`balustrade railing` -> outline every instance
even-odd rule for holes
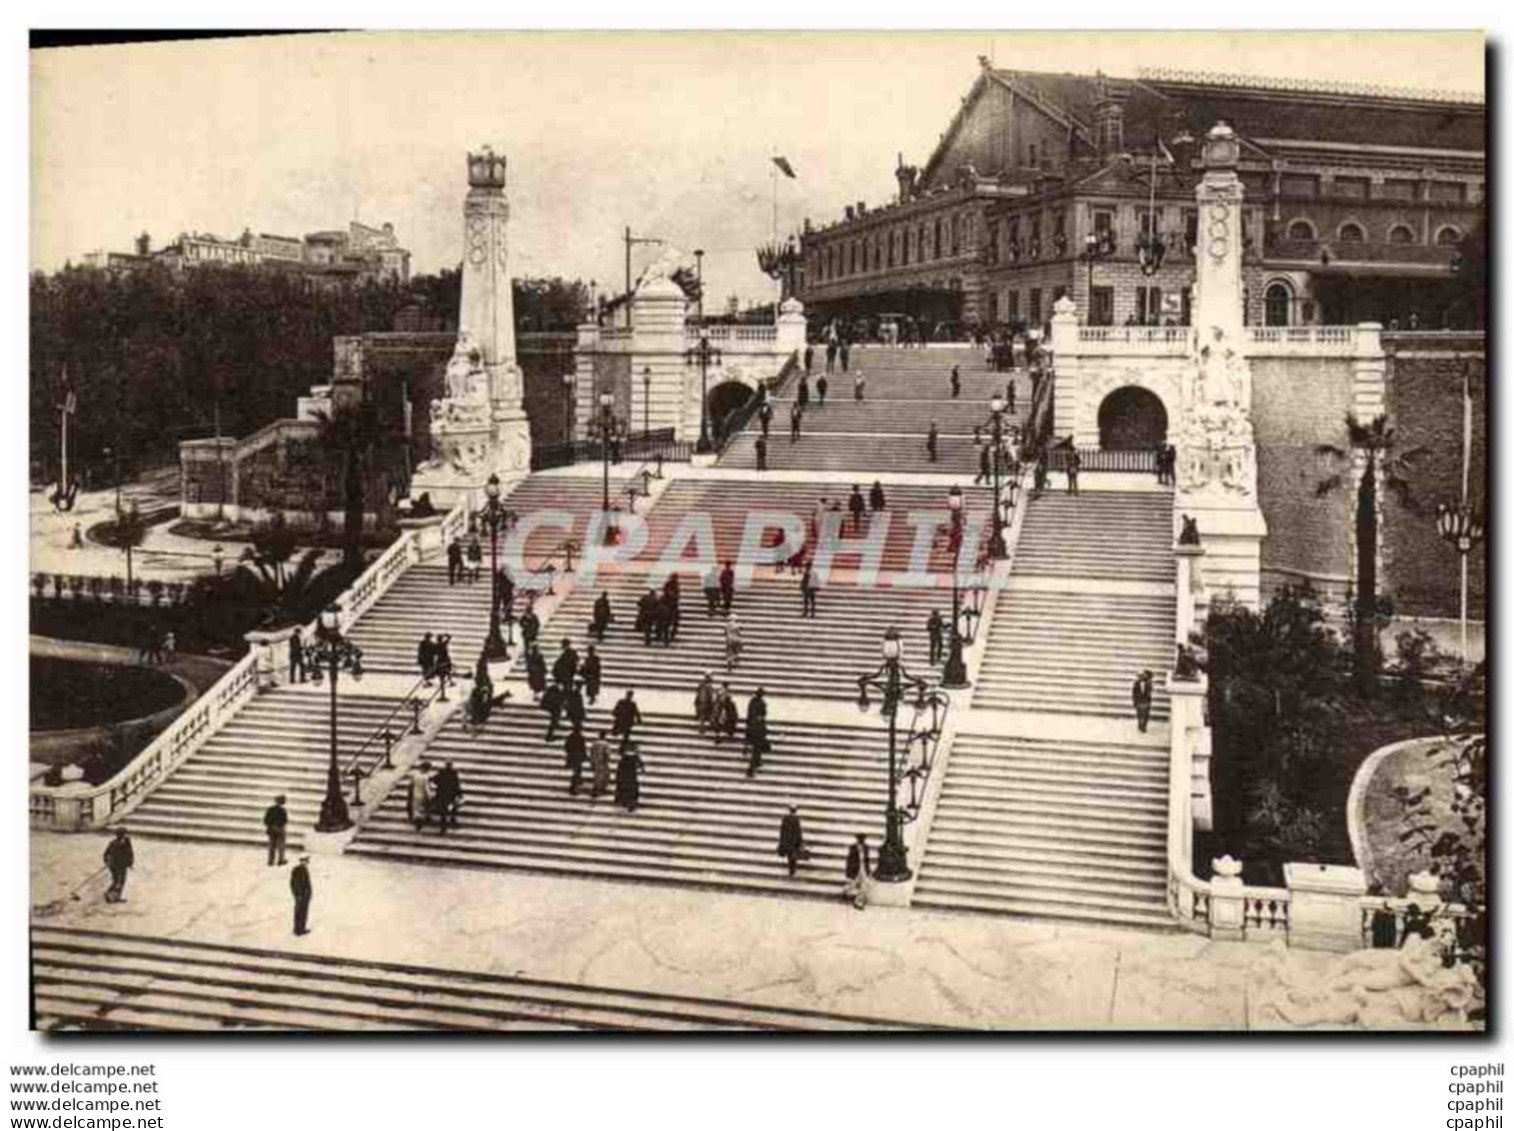
[[[617,465],[627,459],[651,461],[659,458],[664,462],[689,462],[693,458],[693,442],[677,440],[674,428],[664,428],[643,432],[636,432],[610,443],[610,460]],[[569,466],[583,462],[598,462],[604,459],[603,441],[591,438],[575,440],[557,444],[534,446],[532,454],[532,470],[537,471]]]
[[[1076,449],[1079,457],[1080,472],[1131,473],[1155,474],[1156,450],[1111,450],[1081,447]],[[1047,454],[1047,470],[1064,472],[1071,461],[1071,449],[1054,447]]]
[[[1290,923],[1291,893],[1285,888],[1246,885],[1243,889],[1243,930],[1248,941],[1256,935],[1286,938]]]
[[[765,390],[767,396],[775,395],[773,391],[787,382],[800,365],[797,353],[789,356],[777,375],[760,381],[743,404],[716,422],[714,443],[716,452],[722,453],[733,439],[746,429],[761,404]]]

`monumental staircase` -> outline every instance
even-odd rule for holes
[[[587,984],[325,956],[146,935],[38,925],[31,932],[34,1027],[47,1034],[75,1031],[258,1032],[302,1031],[395,1032],[424,1030],[474,1032],[580,1030],[671,1032],[745,1031],[834,1032],[907,1029],[921,1026],[877,1018]]]

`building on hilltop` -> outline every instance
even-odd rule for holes
[[[1240,135],[1245,301],[1248,322],[1270,325],[1349,324],[1367,320],[1427,327],[1471,327],[1478,317],[1458,287],[1459,244],[1483,222],[1486,184],[1485,104],[1467,95],[1154,71],[1129,79],[997,69],[980,57],[980,73],[923,168],[896,163],[897,198],[881,209],[849,204],[836,224],[804,227],[800,295],[812,316],[866,317],[898,312],[923,320],[986,326],[1043,325],[1058,298],[1069,294],[1086,325],[1187,322],[1194,278],[1196,141],[1221,120]]]

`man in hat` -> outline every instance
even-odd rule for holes
[[[711,672],[707,671],[697,689],[694,699],[694,710],[698,732],[701,736],[716,722],[715,713],[719,700],[719,694],[714,684]]]
[[[432,637],[432,633],[428,631],[424,633],[417,649],[417,663],[425,682],[429,686],[435,667],[435,643]]]
[[[313,895],[313,888],[308,867],[310,855],[302,855],[291,873],[290,887],[294,902],[293,932],[297,937],[310,933],[308,926],[309,909]]]
[[[782,818],[777,850],[779,856],[787,861],[789,877],[795,876],[799,862],[810,858],[812,854],[805,845],[802,827],[797,805],[790,804],[788,813]]]
[[[843,890],[843,898],[849,899],[858,910],[866,908],[868,883],[871,873],[871,857],[866,835],[858,832],[855,843],[849,848],[845,869],[846,884]]]
[[[926,444],[929,462],[936,463],[938,459],[939,432],[936,422],[932,421],[928,432]]]
[[[802,601],[801,619],[812,619],[818,616],[818,597],[819,583],[813,572],[812,563],[806,560],[800,582]]]
[[[570,795],[576,796],[582,784],[584,766],[588,756],[587,741],[583,732],[581,722],[575,722],[565,742],[565,753],[566,765],[571,773],[569,789]]]
[[[748,756],[747,777],[754,777],[762,762],[763,755],[770,750],[767,725],[767,706],[764,689],[759,686],[750,699],[747,708],[745,727],[745,738]]]
[[[457,824],[457,812],[463,793],[458,773],[452,761],[448,760],[437,774],[434,783],[434,805],[439,821],[439,832],[444,835],[448,830],[449,824],[455,828]]]
[[[592,705],[596,702],[600,689],[602,678],[602,661],[593,644],[589,644],[580,669],[584,694],[587,704]]]
[[[103,854],[103,861],[111,876],[111,881],[104,895],[105,901],[109,903],[125,902],[124,891],[129,869],[134,865],[134,854],[132,845],[125,827],[119,827]]]
[[[613,726],[612,733],[622,736],[622,751],[629,745],[634,728],[642,722],[641,712],[634,700],[634,690],[627,689],[622,700],[618,701],[612,711]]]
[[[285,795],[279,794],[265,812],[264,822],[268,843],[268,866],[286,865],[286,843],[288,819]]]
[[[939,609],[933,609],[927,623],[927,628],[929,639],[929,663],[933,665],[939,662],[944,658],[945,650],[945,622]]]
[[[562,642],[560,653],[554,664],[552,672],[554,678],[563,688],[570,688],[578,674],[579,656],[573,647],[570,639],[564,638]]]
[[[610,624],[614,619],[609,596],[607,592],[601,592],[596,599],[593,608],[593,614],[590,631],[597,641],[602,643]]]

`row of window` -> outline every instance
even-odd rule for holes
[[[972,213],[957,213],[947,217],[938,217],[933,220],[832,244],[820,249],[810,257],[808,273],[816,282],[838,279],[894,267],[933,262],[972,250],[974,237],[974,219]]]
[[[1421,197],[1420,180],[1404,178],[1387,178],[1375,186],[1368,176],[1335,176],[1326,185],[1318,174],[1296,173],[1283,173],[1280,185],[1281,193],[1289,196],[1320,197],[1327,195],[1321,187],[1327,187],[1329,196],[1342,199],[1379,200],[1462,204],[1481,195],[1477,187],[1470,188],[1465,182],[1429,181]]]
[[[1336,240],[1343,243],[1361,243],[1367,240],[1366,228],[1360,223],[1352,219],[1339,224],[1335,236]],[[1417,244],[1421,242],[1419,233],[1410,225],[1403,223],[1396,223],[1387,230],[1387,243],[1401,245]],[[1287,235],[1290,240],[1312,241],[1320,238],[1313,222],[1300,217],[1290,222],[1287,229]],[[1464,233],[1455,225],[1442,225],[1436,232],[1433,241],[1436,246],[1452,247],[1460,245]]]

